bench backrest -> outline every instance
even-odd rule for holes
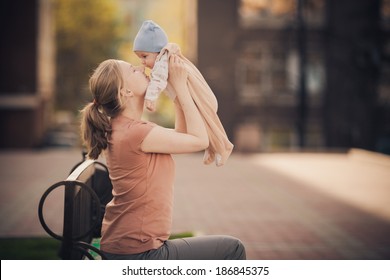
[[[86,160],[79,165],[68,177],[65,181],[64,210],[63,225],[63,238],[61,246],[60,255],[61,259],[81,259],[83,254],[80,250],[74,250],[74,242],[81,241],[85,242],[89,244],[92,240],[92,231],[101,215],[100,212],[100,202],[92,190],[93,180],[93,175],[95,171],[95,165],[93,160]]]
[[[70,175],[66,179],[51,186],[42,196],[39,206],[39,218],[42,225],[47,232],[55,238],[61,240],[61,246],[59,255],[63,259],[81,259],[85,257],[94,258],[89,252],[93,251],[102,256],[101,252],[90,244],[93,238],[100,237],[101,224],[105,210],[105,206],[112,198],[112,187],[107,168],[103,163],[92,160],[84,160],[73,168]],[[59,187],[64,187],[64,206],[63,229],[62,236],[55,233],[46,225],[43,216],[43,210],[44,202],[50,192]]]
[[[91,160],[85,160],[75,168],[65,181],[66,183],[64,202],[64,215],[63,240],[60,253],[61,258],[66,259],[81,259],[86,255],[84,250],[79,247],[80,244],[90,244],[93,238],[100,237],[100,233],[102,221],[105,210],[105,205],[112,199],[112,186],[106,166],[99,162]]]

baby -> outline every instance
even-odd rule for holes
[[[176,94],[173,88],[168,82],[168,68],[169,58],[171,54],[178,55],[183,61],[188,74],[187,83],[188,89],[205,123],[209,137],[209,146],[205,151],[203,162],[209,164],[214,161],[218,167],[223,165],[233,150],[233,145],[229,140],[222,125],[217,114],[218,103],[216,97],[199,71],[189,60],[182,55],[179,46],[173,43],[168,43],[168,39],[166,34],[162,28],[151,20],[146,20],[142,25],[135,38],[133,46],[133,50],[145,66],[152,69],[150,82],[145,95],[145,107],[151,111],[156,111],[156,102],[162,91],[167,90],[167,95],[174,101]]]
[[[161,51],[168,43],[168,39],[166,34],[162,28],[151,20],[147,20],[142,25],[138,33],[135,38],[133,46],[133,50],[137,56],[141,59],[143,65],[152,70],[151,75],[151,80],[145,96],[145,105],[148,110],[152,112],[156,110],[156,101],[163,90],[167,87],[168,71],[168,52],[166,51],[159,56]],[[158,55],[160,59],[157,59]]]

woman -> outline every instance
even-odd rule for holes
[[[176,93],[175,105],[176,113],[175,130],[164,128],[153,123],[141,120],[144,107],[144,97],[149,81],[142,68],[117,60],[107,60],[101,63],[90,78],[90,89],[94,99],[82,111],[82,136],[88,150],[88,156],[96,160],[103,150],[113,185],[113,200],[107,204],[102,229],[101,250],[111,259],[245,259],[245,250],[240,240],[227,236],[210,236],[168,240],[172,223],[173,187],[175,167],[171,154],[196,152],[208,148],[208,138],[206,129],[201,117],[190,95],[186,84],[187,74],[180,58],[174,55],[170,57],[169,80],[172,84]]]

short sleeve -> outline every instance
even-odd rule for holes
[[[142,152],[141,149],[141,145],[144,140],[148,134],[156,125],[156,124],[149,122],[140,121],[136,122],[133,122],[128,131],[130,144],[130,148],[135,152]]]

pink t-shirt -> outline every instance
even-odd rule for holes
[[[175,170],[174,162],[170,154],[144,153],[140,147],[143,140],[155,125],[149,122],[133,120],[122,116],[112,119],[112,131],[108,147],[105,151],[105,155],[113,187],[113,199],[107,205],[102,227],[101,249],[106,252],[117,254],[135,254],[158,248],[169,238],[172,223],[173,189]]]

